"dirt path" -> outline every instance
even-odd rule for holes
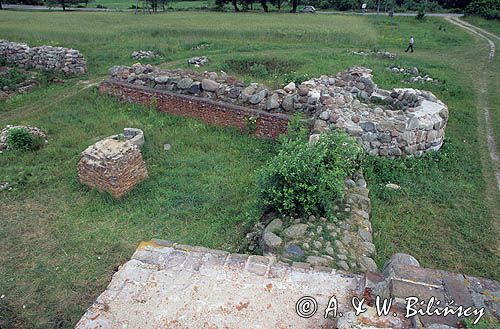
[[[61,92],[56,96],[51,98],[40,99],[40,100],[13,110],[8,111],[0,117],[0,121],[3,121],[7,123],[15,121],[33,114],[34,113],[41,112],[51,107],[55,104],[59,103],[68,98],[72,97],[85,90],[91,87],[98,85],[98,80],[79,80],[76,84],[68,86],[68,88]]]
[[[491,124],[491,116],[489,104],[487,85],[487,72],[490,67],[495,55],[496,47],[495,43],[492,39],[500,40],[498,36],[484,30],[461,20],[457,17],[446,17],[445,19],[452,23],[485,40],[489,45],[490,50],[489,52],[487,65],[482,69],[481,78],[479,82],[480,90],[480,96],[478,100],[478,105],[483,109],[485,120],[485,128],[487,140],[487,144],[490,157],[493,164],[494,174],[496,178],[496,184],[499,191],[500,191],[500,159],[497,150],[494,133]]]
[[[481,66],[480,79],[478,82],[479,93],[478,102],[478,107],[482,109],[484,114],[484,120],[479,122],[480,136],[485,136],[487,145],[488,153],[491,161],[488,161],[486,155],[481,157],[485,173],[486,187],[486,195],[493,220],[493,227],[500,237],[500,208],[498,202],[498,197],[500,189],[500,161],[495,140],[495,137],[491,122],[491,115],[489,102],[488,83],[488,72],[491,68],[496,49],[495,41],[500,39],[499,37],[494,34],[477,27],[456,17],[446,17],[445,19],[450,22],[481,38],[487,42],[489,46],[489,50],[488,59],[485,65]],[[500,242],[490,248],[500,256]],[[493,185],[491,176],[494,176],[496,180]],[[493,175],[489,175],[489,170],[493,170]]]

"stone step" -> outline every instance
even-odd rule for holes
[[[485,310],[484,321],[496,321],[500,307],[500,283],[496,281],[419,267],[419,262],[409,255],[397,254],[386,264],[382,273],[367,272],[363,275],[342,274],[330,268],[312,267],[307,263],[277,264],[274,257],[227,253],[229,252],[179,244],[162,240],[141,243],[130,260],[115,273],[110,284],[86,312],[76,326],[76,329],[105,328],[321,328],[356,329],[397,328],[425,328],[440,329],[459,328],[463,317],[451,316],[408,316],[404,306],[405,298],[414,296],[426,302],[432,297],[442,300],[441,309],[455,300],[453,305]],[[381,316],[377,315],[376,296],[394,301],[388,313]],[[355,300],[363,301],[362,307],[364,311],[356,315],[353,304]],[[336,317],[331,311],[324,317],[327,307],[337,305]],[[468,318],[473,320],[478,316],[474,315]]]
[[[323,314],[332,296],[336,297],[339,309],[348,309],[351,297],[359,286],[361,276],[340,274],[329,268],[313,269],[308,264],[298,263],[290,265],[275,263],[272,257],[236,254],[199,247],[187,246],[159,240],[140,244],[132,258],[115,273],[110,284],[79,321],[76,328],[240,328],[336,328],[336,319],[324,318]],[[305,296],[316,299],[317,309],[311,317],[305,318],[296,315],[296,302]],[[303,313],[312,312],[307,306],[306,297]]]

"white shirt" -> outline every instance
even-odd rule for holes
[[[414,43],[414,39],[412,36],[410,39],[410,44],[413,45]]]

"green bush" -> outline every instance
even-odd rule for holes
[[[43,142],[41,138],[34,136],[28,132],[25,128],[14,128],[9,130],[7,137],[6,142],[8,149],[24,151],[31,151],[38,150],[42,146]]]
[[[319,4],[319,8],[322,9],[329,9],[331,6],[330,2],[327,0],[322,0]]]
[[[487,19],[500,19],[500,0],[474,0],[466,7],[465,12],[468,15],[475,15],[483,17]]]
[[[334,200],[342,195],[345,179],[356,169],[362,151],[358,143],[344,133],[336,132],[323,133],[317,142],[309,144],[302,130],[293,129],[293,137],[288,136],[282,139],[277,155],[270,160],[258,173],[259,190],[262,198],[263,204],[284,215],[307,215],[312,214],[328,216],[332,213]]]
[[[419,5],[417,16],[416,14],[416,19],[419,20],[423,20],[425,16],[425,9],[423,5],[421,5],[420,7]]]

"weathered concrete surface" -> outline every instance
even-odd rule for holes
[[[500,282],[414,266],[397,257],[387,264],[383,273],[366,272],[364,276],[340,274],[330,268],[312,267],[306,263],[294,263],[290,265],[275,263],[273,257],[233,254],[222,251],[182,245],[160,240],[140,244],[130,261],[120,268],[107,288],[87,311],[76,326],[77,329],[112,328],[315,328],[360,329],[390,328],[395,329],[430,328],[434,325],[446,325],[441,328],[460,328],[463,317],[426,314],[406,316],[404,298],[414,296],[424,302],[420,308],[424,310],[432,297],[442,302],[440,308],[445,306],[485,308],[485,317],[499,321],[500,299]],[[296,303],[304,296],[313,297],[317,302],[317,310],[311,318],[300,318],[296,312]],[[394,301],[390,315],[378,317],[374,303],[376,295]],[[339,311],[343,316],[324,319],[324,313],[332,296],[336,296]],[[351,301],[354,296],[365,299],[366,312],[355,316]]]
[[[249,328],[335,328],[334,320],[323,318],[323,313],[331,296],[336,295],[340,306],[346,310],[352,292],[356,289],[362,277],[341,275],[330,269],[311,269],[308,264],[281,265],[273,263],[273,259],[269,257],[232,254],[220,251],[197,247],[184,246],[162,241],[141,244],[130,261],[121,267],[106,290],[97,299],[80,320],[76,328]],[[300,318],[295,311],[295,304],[302,296],[312,296],[318,301],[318,311],[313,317],[306,319]]]

